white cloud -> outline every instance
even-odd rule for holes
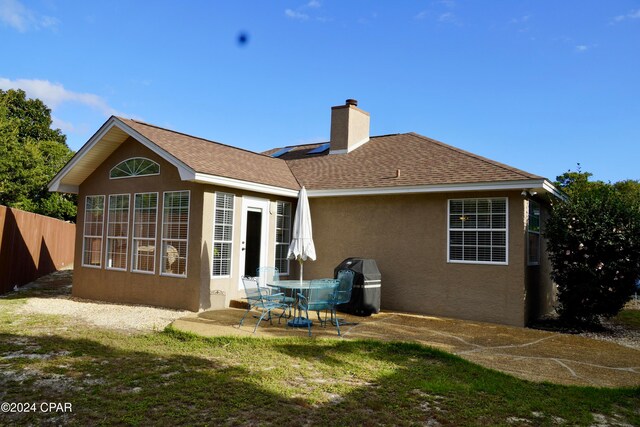
[[[56,30],[60,22],[56,17],[43,16],[40,20],[40,26],[44,28]]]
[[[510,23],[513,24],[518,24],[525,23],[529,21],[531,17],[531,15],[525,15],[519,18],[515,18],[511,19]]]
[[[91,108],[101,113],[106,116],[117,115],[125,115],[108,105],[106,101],[99,96],[94,94],[69,91],[60,83],[52,83],[47,80],[29,79],[22,79],[12,80],[0,77],[0,89],[6,90],[11,89],[23,89],[29,98],[37,98],[43,101],[53,111],[62,104],[67,103],[77,103]]]
[[[55,30],[60,22],[57,18],[48,16],[40,15],[25,7],[22,3],[17,0],[0,0],[0,22],[23,33],[32,30],[37,30],[42,28]]]
[[[318,11],[322,6],[321,0],[309,0],[294,9],[288,8],[284,11],[286,17],[292,19],[301,21],[314,20],[320,22],[328,22],[333,19],[316,15],[320,12]]]
[[[413,18],[419,20],[427,19],[431,21],[435,20],[437,22],[453,24],[460,26],[461,24],[460,20],[454,12],[458,7],[456,0],[432,0],[427,8],[423,9],[416,14]]]
[[[590,45],[576,45],[575,47],[575,51],[579,53],[583,53],[594,48],[598,46],[597,44],[592,44]]]
[[[640,9],[636,9],[638,10],[632,10],[628,13],[623,15],[619,15],[617,16],[612,19],[612,23],[618,23],[627,20],[640,19]]]
[[[51,128],[56,129],[56,128],[60,129],[65,133],[73,133],[77,132],[77,127],[71,123],[63,120],[53,115],[51,116],[52,122]]]
[[[438,21],[440,22],[451,23],[455,23],[456,21],[456,15],[450,12],[445,12],[447,13],[443,13],[438,16]]]
[[[303,21],[309,19],[309,15],[290,9],[285,9],[285,14],[288,18],[295,19]]]

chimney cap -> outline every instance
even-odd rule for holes
[[[358,105],[358,101],[355,99],[348,99],[345,101],[345,105],[349,105],[356,106]]]

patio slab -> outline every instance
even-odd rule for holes
[[[457,355],[475,363],[510,374],[523,379],[540,382],[547,381],[561,384],[612,387],[640,385],[640,350],[612,343],[572,335],[485,323],[393,312],[382,312],[370,317],[358,317],[339,314],[347,320],[358,324],[342,326],[343,339],[375,339],[389,341],[411,341],[434,347]],[[247,318],[243,326],[238,328],[238,323],[245,310],[230,308],[225,310],[206,311],[175,320],[172,325],[177,329],[209,337],[221,336],[272,337],[298,336],[307,337],[307,328],[286,328],[284,319],[279,326],[276,319],[273,325],[263,321],[256,333],[252,334],[256,319]],[[329,326],[322,328],[315,321],[311,339],[328,338],[338,339],[335,327]]]

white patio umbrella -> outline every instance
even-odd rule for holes
[[[298,203],[294,219],[292,238],[287,257],[290,259],[297,259],[300,264],[300,280],[302,283],[303,277],[303,262],[308,259],[315,260],[316,254],[312,236],[312,228],[310,211],[306,189],[303,186],[299,193],[298,199]]]

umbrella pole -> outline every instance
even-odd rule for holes
[[[300,270],[300,284],[302,284],[303,278],[303,262],[302,258],[299,258]]]

